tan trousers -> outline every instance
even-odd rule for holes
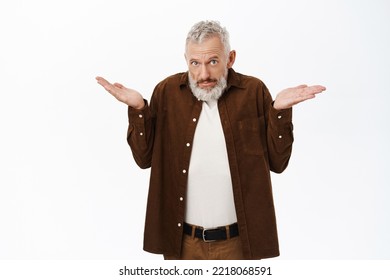
[[[225,240],[210,242],[205,242],[201,239],[184,234],[183,236],[181,258],[180,256],[179,260],[242,260],[244,259],[241,245],[241,241],[239,236]],[[175,260],[176,258],[164,255],[164,260]]]

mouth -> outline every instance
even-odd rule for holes
[[[211,80],[204,80],[200,81],[197,83],[199,87],[205,89],[214,87],[217,83],[217,80],[213,80],[209,79]]]

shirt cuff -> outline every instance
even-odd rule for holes
[[[285,125],[286,124],[290,124],[292,121],[292,108],[280,110],[275,109],[272,105],[269,112],[269,118],[272,124],[272,125],[276,126],[276,127]]]
[[[142,109],[136,109],[132,107],[129,106],[128,109],[128,115],[129,123],[138,124],[143,124],[145,120],[150,118],[151,113],[150,112],[150,108],[148,104],[147,100],[144,99],[145,105]]]

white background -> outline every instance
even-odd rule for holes
[[[304,83],[325,85],[328,90],[315,99],[299,105],[294,110],[295,143],[290,165],[284,173],[273,177],[282,259],[390,259],[389,152],[390,130],[388,122],[390,47],[390,3],[384,0],[326,0],[214,1],[208,0],[186,1],[143,1],[95,0],[87,1],[1,0],[0,8],[0,259],[162,259],[159,255],[142,252],[144,218],[150,170],[141,170],[135,165],[125,139],[127,126],[127,108],[108,94],[95,82],[94,77],[99,75],[137,89],[148,99],[155,85],[168,75],[187,70],[183,55],[185,35],[195,22],[205,19],[219,20],[230,31],[232,48],[237,50],[236,71],[258,77],[265,82],[274,96],[283,88]]]

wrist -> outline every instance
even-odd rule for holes
[[[275,110],[281,110],[284,108],[281,108],[277,105],[279,104],[276,104],[275,100],[274,102],[273,100],[272,105]]]
[[[140,103],[135,105],[136,106],[131,106],[135,109],[138,110],[142,110],[145,106],[145,101],[143,98],[141,103],[140,101]]]

